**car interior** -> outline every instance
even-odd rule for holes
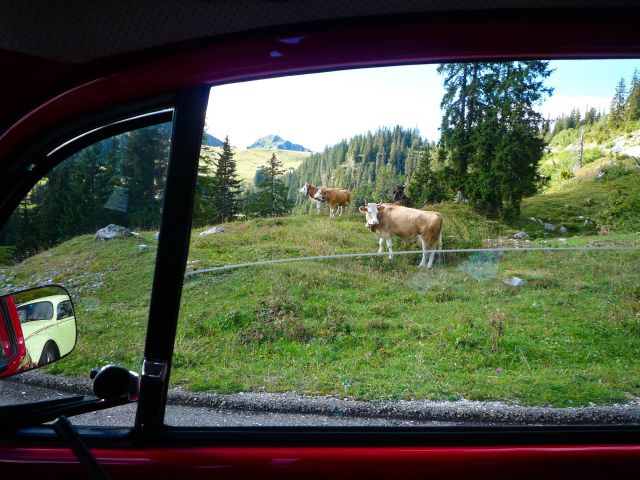
[[[639,7],[635,1],[341,1],[262,0],[75,3],[66,1],[39,4],[10,0],[0,6],[1,111],[0,116],[0,466],[5,475],[107,478],[159,477],[164,478],[389,478],[491,478],[633,478],[640,461],[640,288],[640,222],[633,209],[639,205],[640,120],[631,113],[607,136],[614,109],[608,85],[601,107],[593,95],[540,114],[542,101],[567,95],[552,80],[575,66],[577,82],[566,90],[604,83],[599,75],[630,76],[621,105],[632,105],[640,62]],[[524,158],[524,168],[480,183],[488,170],[505,173],[508,161],[481,164],[482,155],[512,140],[502,158]],[[504,129],[487,130],[459,151],[452,147],[489,110]],[[252,147],[254,123],[267,136],[286,123],[305,141],[273,135]],[[492,204],[501,182],[519,186],[514,203]],[[524,100],[486,106],[516,83]],[[484,109],[460,131],[452,124],[482,103]],[[521,128],[510,123],[519,101],[528,106]],[[444,91],[481,91],[462,102]],[[29,317],[38,305],[58,313]],[[431,188],[416,193],[420,171]],[[223,162],[239,170],[224,181]],[[565,114],[581,108],[572,127]],[[397,106],[405,120],[391,116]]]

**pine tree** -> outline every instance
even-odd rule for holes
[[[408,183],[406,193],[413,205],[417,206],[418,208],[425,204],[429,195],[429,192],[432,185],[432,173],[430,165],[430,153],[429,148],[426,148],[420,156],[419,162],[413,175]]]
[[[626,100],[626,116],[629,121],[633,121],[640,120],[640,77],[639,73],[636,68],[634,71],[629,89],[629,94]]]
[[[212,175],[215,156],[215,151],[213,147],[203,144],[201,148],[198,167],[198,174],[195,193],[193,217],[193,226],[200,227],[214,222],[213,190],[214,179]]]
[[[626,90],[626,85],[623,77],[621,78],[617,85],[611,104],[609,116],[609,122],[615,127],[619,127],[624,120],[625,114]]]
[[[263,171],[264,178],[257,186],[259,209],[259,213],[263,216],[268,216],[283,215],[289,210],[288,201],[289,190],[280,177],[286,172],[282,167],[282,163],[273,152]]]
[[[442,120],[440,145],[444,148],[448,156],[448,169],[447,180],[451,189],[459,192],[462,196],[466,195],[469,163],[472,152],[472,129],[476,126],[481,114],[483,97],[481,92],[486,88],[485,83],[488,78],[488,64],[476,63],[451,63],[438,66],[438,73],[445,76],[444,83],[445,93],[441,102],[441,108],[444,112]]]
[[[235,214],[239,213],[239,198],[241,182],[238,177],[234,158],[234,154],[231,148],[228,137],[226,135],[222,148],[215,163],[215,171],[213,182],[212,202],[214,210],[214,221],[219,222],[229,221],[233,219]]]
[[[442,102],[443,110],[443,147],[454,188],[463,192],[479,208],[491,215],[509,216],[518,213],[522,196],[535,192],[537,178],[536,169],[545,145],[541,131],[545,119],[533,108],[543,96],[552,92],[550,88],[544,87],[544,81],[550,74],[548,62],[536,61],[504,62],[486,64],[469,64],[476,67],[476,74],[471,76],[473,88],[463,78],[466,70],[457,66],[457,82],[450,74],[445,80],[445,95]],[[462,106],[462,98],[473,105],[465,115]],[[439,69],[440,73],[453,71],[453,64]]]
[[[593,108],[588,109],[586,113],[585,114],[584,123],[587,125],[593,125],[598,119],[598,114],[595,108],[591,107]]]

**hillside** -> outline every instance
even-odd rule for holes
[[[203,144],[206,145],[213,147],[219,147],[223,145],[223,142],[217,138],[210,134],[205,131],[204,133],[203,131]]]
[[[285,169],[296,168],[312,153],[308,152],[270,149],[263,149],[253,148],[251,149],[234,149],[236,163],[239,176],[243,180],[253,181],[257,168],[261,165],[265,164],[274,152],[277,157],[282,163]],[[221,148],[215,147],[214,152],[220,152]]]
[[[577,168],[580,133],[578,129],[568,129],[556,136],[550,143],[548,152],[542,160],[539,171],[549,178],[549,184],[543,193],[523,200],[522,208],[522,220],[516,224],[532,235],[541,236],[546,233],[540,221],[567,228],[567,232],[546,232],[547,235],[572,235],[616,232],[625,233],[640,232],[640,130],[633,129],[628,132],[600,132],[596,135],[586,135],[582,168]]]
[[[418,271],[416,256],[333,259],[312,262],[304,261],[200,274],[194,271],[229,264],[290,257],[377,251],[377,239],[363,227],[363,216],[353,214],[335,219],[314,215],[259,219],[224,224],[225,233],[202,237],[194,230],[173,367],[172,384],[188,390],[220,392],[263,391],[345,396],[363,399],[498,399],[537,405],[569,405],[619,402],[640,395],[640,374],[627,368],[637,360],[640,342],[636,313],[640,311],[640,254],[636,252],[537,252],[448,255],[434,271]],[[51,281],[69,286],[76,307],[79,335],[75,352],[49,369],[58,374],[86,375],[91,367],[112,362],[140,369],[156,243],[148,231],[138,238],[96,243],[90,235],[78,237],[0,272],[0,289]],[[445,248],[474,247],[512,232],[507,226],[485,220],[465,205],[438,205],[445,217]],[[528,286],[516,290],[501,281],[515,275],[528,280]],[[612,241],[639,246],[638,234],[605,237]],[[414,242],[395,242],[395,250],[416,249]],[[522,246],[546,245],[541,242],[522,242]],[[586,243],[603,238],[596,236],[580,239]],[[137,247],[141,242],[150,246],[144,251]]]

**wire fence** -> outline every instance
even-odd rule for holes
[[[305,261],[327,260],[353,258],[388,256],[390,252],[362,252],[360,253],[352,253],[297,257],[268,260],[233,264],[203,269],[185,273],[187,277],[203,274],[250,267]],[[519,247],[462,249],[425,250],[424,253],[429,254],[433,252],[440,254],[455,253],[478,253],[483,252],[492,253],[515,252],[547,252],[551,251],[555,252],[582,251],[636,251],[640,252],[640,247],[587,247]],[[423,255],[423,250],[412,250],[410,251],[394,251],[391,255]]]

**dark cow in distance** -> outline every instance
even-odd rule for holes
[[[347,190],[338,188],[322,187],[316,187],[306,182],[299,191],[305,195],[309,196],[311,200],[315,201],[318,213],[319,213],[321,203],[326,203],[329,205],[330,217],[343,215],[344,207],[349,205],[351,201],[351,193]]]
[[[409,198],[405,195],[405,186],[397,186],[394,190],[391,201],[391,203],[396,204],[407,207],[409,206],[411,202]]]
[[[421,243],[423,253],[419,268],[426,267],[431,269],[436,249],[442,249],[443,218],[439,212],[427,211],[390,204],[383,204],[369,203],[365,206],[359,207],[359,211],[366,216],[366,227],[379,237],[379,253],[383,252],[383,241],[386,241],[390,260],[393,256],[391,235],[395,235],[403,239],[417,238]],[[429,256],[428,264],[426,258],[427,250],[432,250]]]

